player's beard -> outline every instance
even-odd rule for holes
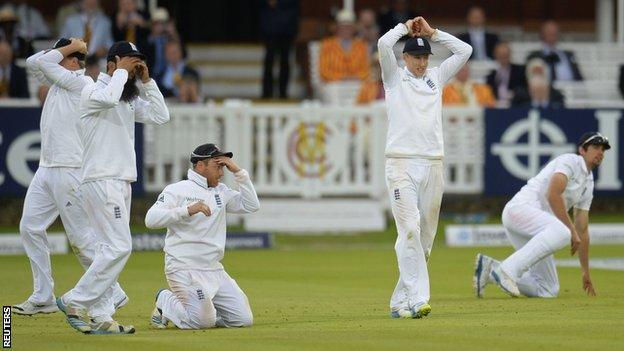
[[[139,95],[139,91],[137,86],[136,85],[136,76],[128,79],[124,86],[124,88],[122,92],[121,99],[122,101],[129,102],[135,98]]]

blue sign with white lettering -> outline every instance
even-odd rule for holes
[[[38,166],[40,156],[41,138],[39,128],[41,109],[33,107],[0,107],[0,196],[24,196]],[[142,175],[143,145],[143,130],[141,124],[135,124],[135,146],[137,163],[138,181],[132,184],[133,191],[137,194],[143,193]]]
[[[620,136],[624,125],[621,121],[624,111],[616,109],[559,109],[555,110],[499,109],[485,109],[485,150],[484,193],[488,195],[513,195],[551,159],[563,153],[576,153],[578,140],[582,134],[588,131],[597,131],[609,138],[612,148],[606,152],[603,162],[594,173],[596,195],[624,195],[622,184],[623,164],[619,162]]]

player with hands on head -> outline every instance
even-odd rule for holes
[[[24,202],[24,207],[20,224],[20,233],[23,245],[31,263],[34,287],[32,295],[24,302],[13,306],[12,311],[17,314],[30,315],[38,313],[50,313],[58,311],[55,299],[46,229],[60,215],[69,242],[83,268],[87,270],[95,258],[97,241],[93,227],[89,222],[83,206],[82,198],[78,189],[82,178],[83,150],[79,129],[79,109],[81,94],[84,87],[93,83],[92,79],[84,75],[83,69],[88,48],[83,40],[74,38],[60,38],[51,49],[39,52],[29,57],[26,61],[27,70],[42,84],[51,87],[42,109],[40,125],[41,137],[41,154],[38,168],[29,186]],[[126,304],[130,300],[118,284],[113,284],[113,295],[109,302],[95,307],[89,311],[90,316],[112,315],[116,309]]]
[[[388,119],[388,129],[385,153],[386,159],[386,181],[390,197],[391,205],[397,228],[397,237],[395,248],[399,269],[399,278],[390,301],[391,318],[422,318],[431,312],[429,278],[427,266],[437,228],[443,189],[443,173],[442,88],[467,61],[473,51],[470,45],[439,29],[433,29],[422,16],[398,24],[379,39],[378,44]],[[439,67],[429,68],[429,57],[432,53],[429,41],[438,43],[451,51],[452,55],[443,61]],[[406,67],[400,69],[392,47],[405,35],[410,36],[402,50]]]
[[[192,168],[188,170],[188,179],[167,186],[147,213],[145,223],[148,228],[167,228],[165,243],[165,274],[170,288],[157,291],[155,304],[150,323],[153,328],[166,329],[170,322],[179,329],[200,329],[216,327],[239,327],[250,326],[253,322],[253,316],[247,297],[235,281],[228,274],[220,262],[224,255],[226,236],[226,213],[253,213],[259,210],[259,201],[248,173],[233,161],[231,152],[222,152],[213,144],[205,144],[197,147],[191,154]],[[224,167],[233,174],[238,190],[231,189],[220,181],[224,174]]]
[[[79,103],[84,159],[80,189],[86,214],[95,231],[99,249],[90,267],[74,287],[57,300],[57,304],[64,313],[70,326],[81,332],[91,334],[125,334],[134,333],[134,327],[120,324],[109,315],[87,316],[88,311],[110,301],[113,286],[123,269],[131,253],[132,241],[129,224],[131,195],[131,183],[137,180],[136,155],[134,147],[134,136],[135,122],[157,124],[167,123],[170,118],[164,99],[155,82],[143,67],[145,57],[132,42],[121,41],[112,45],[108,52],[106,73],[100,73],[96,82],[85,86],[82,90]]]
[[[516,251],[501,262],[482,254],[476,256],[473,286],[477,297],[483,297],[486,286],[490,283],[498,285],[503,291],[511,296],[544,297],[557,297],[560,288],[555,264],[554,253],[569,244],[571,256],[578,253],[582,274],[582,288],[590,296],[596,295],[590,276],[589,265],[589,246],[590,242],[588,226],[590,206],[593,198],[594,181],[592,171],[602,163],[605,151],[610,149],[609,140],[598,132],[587,132],[581,137],[577,145],[577,154],[563,154],[553,159],[514,196],[506,205],[502,214],[502,221],[506,234]],[[573,208],[573,221],[568,214]]]

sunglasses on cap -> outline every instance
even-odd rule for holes
[[[580,146],[584,146],[588,144],[603,145],[604,145],[606,151],[607,150],[611,148],[609,142],[608,138],[603,136],[600,134],[596,134],[592,136],[591,136],[583,142]]]

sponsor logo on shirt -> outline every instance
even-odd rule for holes
[[[185,200],[188,202],[203,202],[204,200],[200,198],[192,197],[185,197]]]

